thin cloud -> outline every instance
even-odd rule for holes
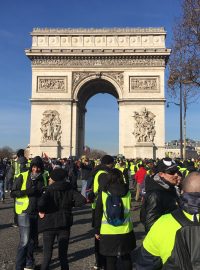
[[[0,30],[0,38],[14,38],[15,36],[13,32],[12,34],[12,32],[1,29]]]

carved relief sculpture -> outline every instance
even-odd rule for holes
[[[66,90],[66,78],[64,77],[38,77],[38,87],[37,91],[40,92],[65,92]]]
[[[101,73],[93,72],[73,72],[72,82],[73,86],[73,90],[84,78],[86,78],[90,76],[96,76],[98,78],[102,77],[100,76],[105,76],[109,77],[117,82],[120,87],[122,88],[124,84],[124,79],[123,72],[99,72]]]
[[[140,113],[135,111],[133,116],[135,120],[134,132],[132,133],[134,134],[137,141],[138,142],[153,142],[156,133],[155,128],[155,115],[151,112],[146,109],[147,108],[143,108]]]
[[[40,129],[42,134],[41,141],[43,143],[47,142],[48,141],[55,141],[60,142],[61,140],[61,135],[62,131],[61,130],[61,122],[58,111],[52,110],[48,110],[43,113],[43,117],[41,121],[41,127]]]
[[[145,91],[152,92],[158,92],[159,90],[159,77],[130,77],[130,92],[141,92]]]

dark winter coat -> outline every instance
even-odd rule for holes
[[[169,184],[161,185],[161,182],[155,181],[155,179],[159,177],[157,173],[156,175],[155,175],[151,177],[147,177],[145,180],[145,190],[146,192],[141,210],[141,220],[144,224],[145,228],[145,231],[148,232],[155,221],[161,216],[165,214],[170,213],[177,208],[178,199],[175,187]]]
[[[103,164],[101,164],[97,166],[91,171],[89,178],[87,182],[87,187],[86,189],[88,190],[92,188],[93,187],[94,179],[95,176],[98,171],[102,170],[106,172],[107,173],[104,173],[100,174],[98,179],[99,185],[99,191],[100,191],[104,190],[107,185],[108,181],[107,177],[106,177],[108,172],[112,171],[111,170],[109,167]]]
[[[83,163],[81,163],[80,168],[80,174],[81,180],[88,180],[89,177],[92,170],[92,165],[89,164],[87,165]]]
[[[133,231],[130,231],[132,232],[126,234],[106,235],[100,235],[100,253],[105,256],[113,256],[124,255],[129,253],[136,247],[136,243],[135,236]],[[100,192],[98,198],[95,211],[95,232],[96,234],[100,234],[100,230],[103,213],[102,192]],[[127,194],[128,190],[128,186],[124,184],[117,184],[117,183],[109,186],[105,191],[109,191],[112,194],[117,195],[121,197],[123,197]]]
[[[45,213],[45,218],[39,219],[38,228],[39,232],[51,230],[68,229],[72,226],[73,221],[72,212],[72,207],[78,207],[82,206],[86,203],[86,199],[80,193],[75,190],[73,190],[71,186],[68,182],[64,182],[58,181],[48,186],[45,192],[40,199],[38,205],[39,212]]]
[[[23,181],[23,177],[21,173],[14,181],[11,193],[11,197],[16,198],[20,198],[26,196],[30,197],[29,198],[29,204],[28,208],[23,212],[25,212],[29,214],[37,214],[38,212],[38,205],[37,205],[39,197],[41,196],[43,191],[44,185],[44,180],[42,174],[41,174],[34,180],[31,179],[31,173],[29,170],[26,186],[26,190],[21,190],[22,185]]]
[[[27,157],[21,156],[19,157],[18,158],[16,162],[19,163],[20,167],[18,168],[20,168],[20,172],[24,172],[28,170],[27,166],[27,162],[28,162],[26,158]],[[14,172],[15,174],[15,171]]]

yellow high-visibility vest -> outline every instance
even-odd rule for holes
[[[103,173],[106,173],[107,175],[107,172],[103,170],[100,170],[95,174],[93,186],[93,191],[95,195],[95,198],[93,203],[92,204],[92,209],[95,209],[96,207],[96,202],[98,197],[97,194],[98,196],[99,184],[98,180],[99,176]]]
[[[29,204],[29,197],[27,196],[22,196],[24,197],[16,198],[15,203],[15,210],[17,214],[20,214],[28,208]],[[22,185],[21,190],[26,190],[26,185],[28,177],[28,173],[30,172],[27,171],[22,173],[21,174],[23,178],[23,181]]]
[[[125,220],[123,224],[119,226],[114,226],[108,223],[105,215],[106,211],[106,202],[108,195],[106,192],[102,192],[102,193],[103,213],[101,225],[100,234],[110,235],[121,234],[125,234],[131,232],[133,229],[133,225],[131,219],[131,215],[130,211],[131,205],[131,195],[130,190],[125,196],[121,198],[124,208],[124,214]]]

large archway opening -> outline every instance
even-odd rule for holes
[[[78,128],[77,132],[78,146],[78,155],[81,155],[86,144],[90,147],[101,150],[113,155],[118,153],[119,143],[119,122],[118,103],[119,95],[115,86],[110,82],[104,79],[98,79],[100,78],[87,81],[80,89],[77,96],[78,102]]]

